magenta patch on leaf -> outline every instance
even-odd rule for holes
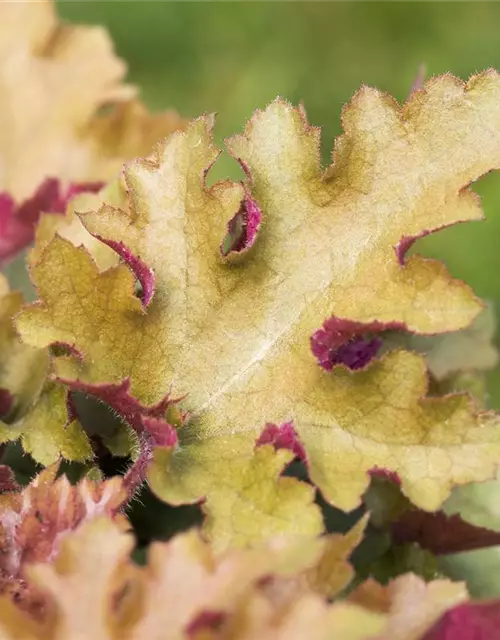
[[[76,380],[57,378],[57,381],[67,386],[72,390],[87,393],[103,401],[121,416],[139,435],[147,432],[151,437],[155,446],[175,446],[178,440],[176,429],[164,419],[168,407],[178,401],[167,396],[154,406],[146,406],[142,404],[129,393],[130,385],[130,380],[126,379],[118,384],[91,384]]]
[[[401,481],[397,473],[387,469],[375,467],[369,471],[369,475],[373,477],[377,477],[388,480],[395,483],[395,484],[400,485]]]
[[[304,461],[306,460],[306,452],[295,431],[292,422],[286,422],[279,426],[272,423],[267,423],[262,433],[256,441],[256,446],[271,444],[276,450],[281,449],[287,449],[293,452],[295,456]]]
[[[353,370],[361,369],[367,365],[376,355],[382,344],[382,340],[375,334],[389,330],[403,330],[407,327],[401,323],[383,323],[376,321],[367,324],[338,318],[334,316],[325,321],[322,328],[315,332],[311,337],[310,341],[312,351],[320,366],[330,372],[336,365],[343,365]]]
[[[6,389],[0,387],[0,417],[4,417],[8,415],[11,411],[13,407],[14,403],[14,398],[12,394]]]
[[[141,299],[144,307],[148,306],[153,297],[155,289],[155,276],[153,270],[147,266],[145,262],[135,255],[125,246],[123,242],[107,239],[96,234],[95,237],[115,251],[131,268],[142,288]]]
[[[82,192],[96,192],[102,187],[102,183],[84,183],[71,185],[64,191],[58,179],[46,179],[31,197],[17,204],[8,193],[0,193],[0,263],[10,260],[21,250],[31,243],[34,237],[34,230],[41,213],[45,212],[52,213],[64,213],[71,198]]]
[[[227,226],[227,236],[220,248],[221,253],[223,257],[227,257],[231,253],[243,253],[252,247],[254,243],[261,224],[262,216],[261,210],[254,199],[247,193],[246,193],[238,211],[229,222]]]
[[[472,603],[464,603],[446,612],[434,626],[420,640],[500,640],[500,600],[487,601]]]

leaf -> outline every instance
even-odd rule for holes
[[[114,178],[120,171],[124,161],[139,156],[147,155],[151,150],[154,144],[174,131],[185,127],[186,123],[173,109],[157,113],[150,113],[144,104],[137,100],[131,100],[118,105],[107,113],[98,115],[92,119],[84,133],[84,137],[89,147],[89,158],[86,174],[86,180],[100,180]]]
[[[321,557],[314,567],[308,570],[307,575],[308,584],[317,592],[328,598],[333,598],[349,585],[354,576],[354,569],[347,559],[363,539],[368,517],[362,517],[354,527],[344,535],[338,534],[332,534],[326,538],[327,541]]]
[[[86,192],[76,196],[69,201],[65,216],[57,215],[52,209],[48,209],[41,216],[36,229],[35,244],[28,256],[29,264],[35,264],[39,260],[47,246],[56,234],[70,241],[76,246],[85,246],[97,264],[100,270],[104,270],[119,263],[119,256],[109,247],[92,236],[84,227],[75,211],[85,211],[99,208],[105,202],[123,208],[127,206],[125,187],[122,180],[114,180],[105,186],[97,193]]]
[[[489,305],[474,321],[470,326],[460,331],[436,336],[421,336],[405,334],[394,336],[386,336],[384,340],[385,350],[399,346],[414,350],[425,355],[430,370],[433,376],[439,382],[454,374],[492,369],[498,363],[498,352],[492,342],[495,333],[496,323],[493,307]]]
[[[115,56],[109,36],[103,28],[62,24],[57,19],[54,1],[41,0],[35,3],[1,3],[0,8],[0,118],[3,124],[0,139],[0,158],[3,169],[0,184],[0,191],[5,191],[18,202],[30,196],[47,177],[76,182],[109,180],[117,175],[124,161],[148,152],[153,143],[185,124],[173,110],[151,115],[140,102],[133,99],[135,88],[121,83],[126,71],[125,63]],[[102,106],[108,107],[107,113],[99,113]]]
[[[3,410],[0,418],[11,420],[25,415],[37,399],[42,389],[48,368],[48,355],[46,349],[34,348],[20,341],[13,325],[13,317],[20,309],[23,303],[22,295],[15,291],[9,291],[8,282],[4,276],[0,274],[0,388],[3,392]]]
[[[8,466],[4,464],[0,464],[0,493],[10,492],[15,491],[20,491],[21,489],[20,485],[17,482],[13,470]]]
[[[497,637],[500,621],[500,604],[498,600],[487,602],[464,603],[446,612],[433,628],[425,634],[421,640],[445,640],[449,638],[456,640],[468,640],[472,638],[476,640],[492,640]]]
[[[46,382],[49,366],[48,350],[34,348],[21,342],[13,326],[12,318],[20,309],[23,301],[20,292],[9,292],[7,281],[2,277],[0,281],[0,367],[0,388],[3,392],[3,405],[0,423],[0,442],[14,441],[20,437],[25,451],[31,454],[37,462],[46,465],[56,462],[61,455],[70,460],[83,461],[93,457],[89,441],[75,417],[70,415],[67,402],[67,390],[61,386]]]
[[[448,580],[436,580],[428,584],[420,578],[410,573],[395,579],[386,588],[372,581],[364,583],[348,597],[350,601],[375,611],[388,614],[388,622],[381,635],[374,635],[371,640],[420,640],[422,636],[441,616],[447,610],[468,599],[467,591],[463,583],[454,583]]]
[[[115,56],[107,33],[100,27],[69,26],[60,24],[55,13],[55,4],[49,0],[33,3],[1,3],[0,8],[0,119],[2,123],[0,138],[0,156],[2,167],[0,189],[7,192],[18,201],[29,197],[47,176],[73,180],[85,180],[86,169],[81,147],[80,132],[102,105],[129,98],[135,91],[121,82],[126,70],[124,63]]]
[[[94,191],[100,188],[99,184],[87,183],[71,185],[63,191],[58,180],[54,179],[47,179],[42,183],[31,197],[16,205],[13,199],[6,193],[0,193],[0,264],[7,262],[33,241],[35,230],[40,214],[44,211],[49,211],[60,214],[65,212],[69,201],[74,195],[82,191]]]
[[[397,521],[392,523],[391,530],[393,539],[397,544],[415,542],[421,547],[428,550],[437,555],[451,554],[500,545],[500,532],[477,526],[464,520],[460,515],[456,514],[449,516],[442,511],[435,513],[427,513],[415,510],[405,512]]]
[[[62,386],[51,383],[47,383],[38,400],[28,413],[12,425],[0,426],[0,442],[12,441],[20,437],[24,451],[30,454],[36,462],[46,466],[55,463],[61,456],[70,461],[78,461],[82,462],[93,458],[93,451],[88,438],[80,424],[71,413],[68,403],[67,390]]]
[[[329,605],[304,585],[290,596],[284,581],[278,589],[270,589],[263,577],[291,574],[305,568],[313,559],[307,551],[309,542],[280,545],[273,544],[251,551],[232,551],[217,557],[195,531],[179,535],[167,543],[154,543],[150,549],[148,566],[142,569],[133,566],[128,558],[133,544],[131,537],[120,531],[109,519],[99,518],[87,523],[62,541],[60,553],[53,563],[30,567],[29,581],[48,595],[50,614],[35,627],[37,636],[50,640],[77,638],[98,638],[105,640],[115,638],[184,639],[202,637],[239,640],[312,638],[320,640],[332,637],[348,640],[367,638],[382,628],[384,616],[350,604]],[[27,628],[28,620],[12,616],[14,607],[4,599],[0,604],[3,637],[9,640]]]
[[[89,232],[117,250],[129,266],[123,263],[101,273],[86,251],[56,236],[31,271],[41,300],[21,313],[16,324],[27,343],[38,346],[61,342],[74,345],[81,357],[63,362],[65,384],[96,390],[97,386],[129,384],[129,393],[145,406],[155,406],[170,393],[183,401],[189,417],[177,432],[179,444],[171,453],[157,448],[149,476],[158,496],[172,504],[214,499],[239,465],[248,469],[259,433],[266,423],[292,423],[307,453],[310,477],[330,503],[347,511],[357,506],[375,468],[398,475],[403,492],[420,508],[437,510],[455,485],[492,477],[500,458],[500,432],[496,415],[480,413],[466,394],[426,399],[427,373],[423,357],[398,350],[356,373],[337,366],[330,376],[316,366],[308,340],[324,318],[332,317],[357,323],[401,324],[413,332],[434,333],[463,329],[476,317],[482,306],[465,285],[452,279],[440,263],[413,255],[406,261],[403,253],[415,237],[455,222],[482,217],[479,203],[467,185],[500,163],[500,81],[493,71],[473,77],[465,87],[450,75],[431,80],[400,109],[389,97],[365,86],[343,111],[344,134],[336,143],[333,167],[323,174],[319,162],[319,131],[308,126],[304,113],[279,100],[254,115],[244,134],[229,141],[229,149],[249,172],[246,186],[221,181],[208,189],[203,178],[218,154],[211,143],[212,118],[202,117],[168,138],[151,157],[128,164],[124,174],[130,197],[128,211],[105,206],[80,216]],[[258,207],[263,219],[253,248],[236,264],[222,258],[220,246],[229,222],[241,208]],[[149,267],[148,297],[135,297],[135,283]],[[230,486],[224,504],[234,504]]]
[[[245,458],[236,458],[236,466],[227,460],[208,496],[202,507],[206,515],[203,529],[217,550],[230,546],[248,546],[284,531],[291,534],[316,535],[323,530],[322,515],[318,505],[314,504],[314,488],[294,478],[280,476],[284,466],[293,459],[293,454],[285,450],[274,451],[271,446],[263,446],[258,448],[253,456]],[[161,475],[159,484],[153,472],[149,477],[151,488],[161,493]]]
[[[21,598],[27,600],[27,608],[40,605],[39,600],[25,583],[26,573],[26,565],[34,562],[51,561],[56,557],[61,543],[67,533],[75,529],[85,522],[99,515],[116,516],[121,505],[127,496],[118,477],[97,484],[85,478],[75,486],[71,485],[66,477],[62,476],[56,480],[58,465],[53,465],[42,472],[22,491],[0,495],[0,573],[3,590],[18,591]],[[122,516],[118,516],[117,521],[122,528],[128,526]]]

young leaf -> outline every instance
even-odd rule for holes
[[[16,440],[20,437],[25,451],[31,454],[36,461],[45,465],[53,464],[62,456],[69,460],[83,461],[92,458],[93,454],[87,437],[79,424],[70,413],[68,406],[68,392],[61,385],[45,382],[49,369],[49,357],[46,349],[37,349],[23,343],[19,340],[13,325],[12,318],[20,309],[23,301],[20,292],[9,292],[7,281],[1,276],[0,281],[0,351],[1,355],[0,374],[0,443]]]
[[[329,598],[336,596],[350,583],[354,576],[354,569],[347,559],[362,540],[368,519],[366,515],[349,531],[345,535],[333,534],[327,537],[324,550],[316,566],[307,571],[307,580],[313,590]]]
[[[94,454],[88,438],[68,405],[68,392],[63,386],[47,382],[36,402],[28,413],[10,425],[0,425],[0,442],[13,441],[20,437],[24,451],[30,454],[37,463],[47,466],[56,462],[62,457],[67,460],[83,462],[92,459]]]
[[[294,478],[280,476],[283,469],[294,457],[292,453],[283,449],[276,451],[270,446],[258,447],[253,456],[246,458],[236,458],[236,466],[227,460],[210,491],[202,507],[206,515],[203,530],[213,543],[217,550],[230,546],[244,546],[255,543],[285,531],[290,534],[315,535],[323,531],[323,523],[321,511],[314,501],[314,488]],[[161,493],[161,476],[158,484],[154,471],[148,476],[153,492],[158,488]]]
[[[170,503],[192,502],[222,491],[230,469],[247,468],[260,430],[269,421],[278,424],[291,420],[306,450],[311,479],[331,503],[347,511],[358,505],[374,468],[392,471],[399,477],[403,492],[418,506],[432,511],[441,505],[454,485],[492,477],[500,457],[500,432],[497,416],[479,413],[466,394],[426,399],[427,372],[422,356],[397,350],[357,374],[338,366],[329,376],[318,368],[309,347],[309,337],[326,316],[358,323],[399,324],[415,332],[432,333],[462,329],[478,314],[482,306],[465,285],[452,279],[440,263],[414,256],[404,261],[404,252],[412,240],[427,232],[459,221],[481,218],[480,205],[467,185],[500,163],[500,78],[492,71],[473,77],[465,87],[451,75],[431,80],[400,109],[388,96],[364,87],[342,114],[345,133],[336,143],[333,167],[324,175],[319,164],[319,132],[308,125],[303,113],[278,100],[254,116],[244,133],[228,144],[250,176],[247,188],[224,181],[207,189],[203,178],[217,154],[211,143],[211,118],[203,117],[168,138],[149,159],[129,164],[125,171],[130,201],[126,211],[107,206],[80,216],[88,230],[116,250],[127,262],[100,273],[87,252],[56,236],[31,271],[42,299],[19,315],[17,325],[27,343],[41,347],[57,341],[75,345],[81,358],[63,362],[65,383],[89,386],[130,382],[130,392],[142,405],[153,405],[170,393],[184,400],[190,419],[178,430],[179,446],[169,453],[157,450],[150,474],[156,493]],[[220,244],[230,221],[247,200],[262,212],[262,224],[252,251],[237,266],[221,259]],[[135,282],[149,270],[148,296],[141,300],[134,295]],[[234,504],[230,487],[224,507]]]
[[[34,562],[51,561],[57,556],[61,542],[68,533],[87,521],[99,515],[116,516],[127,495],[123,488],[119,477],[97,484],[85,478],[75,486],[71,485],[66,477],[62,476],[56,480],[58,465],[53,465],[42,472],[25,488],[21,491],[0,495],[0,544],[1,550],[0,573],[2,588],[10,593],[17,591],[27,607],[40,605],[39,600],[26,584],[26,565]],[[122,528],[126,528],[126,522],[122,516],[117,516],[117,522]]]

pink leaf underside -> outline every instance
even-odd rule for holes
[[[376,321],[367,324],[344,319],[333,316],[325,321],[322,328],[315,332],[310,339],[311,349],[319,364],[324,370],[331,371],[335,366],[343,365],[353,370],[364,368],[376,355],[382,344],[382,340],[378,334],[384,331],[395,330],[405,330],[406,326],[401,323],[384,323]]]
[[[249,250],[255,242],[262,220],[262,213],[256,201],[247,193],[246,193],[239,210],[227,224],[227,236],[226,240],[220,248],[221,256],[226,257],[231,253],[236,253],[240,254]]]
[[[203,611],[190,623],[186,629],[186,634],[188,638],[194,638],[198,637],[198,634],[203,634],[205,632],[215,631],[222,626],[223,623],[226,618],[226,613],[219,611]]]
[[[256,446],[261,446],[271,444],[276,450],[281,449],[286,449],[290,451],[300,460],[307,464],[307,453],[294,428],[292,420],[279,426],[272,423],[267,423],[262,432],[255,442]],[[397,474],[389,470],[375,467],[367,472],[372,476],[382,477],[399,485],[401,483]]]
[[[57,378],[57,381],[65,385],[72,391],[80,391],[93,396],[103,401],[115,411],[139,434],[148,433],[151,437],[155,446],[174,447],[177,443],[177,430],[165,420],[165,414],[169,406],[178,401],[173,399],[168,395],[157,404],[152,406],[145,406],[129,394],[130,382],[127,378],[118,384],[91,384],[76,380]],[[76,412],[72,403],[69,414],[74,416]]]
[[[136,256],[127,248],[123,242],[104,238],[96,234],[95,237],[115,251],[130,267],[141,286],[141,300],[144,307],[148,306],[153,297],[155,289],[155,276],[153,270],[138,256]]]
[[[83,192],[96,192],[102,187],[102,183],[89,183],[71,184],[64,190],[58,179],[48,178],[42,183],[31,197],[17,204],[8,193],[0,193],[0,264],[15,258],[16,254],[30,244],[33,240],[35,227],[42,212],[59,213],[63,214],[66,210],[69,201],[77,194]]]
[[[267,423],[264,429],[259,437],[256,441],[256,446],[260,446],[270,444],[276,449],[286,449],[292,451],[296,457],[304,461],[306,458],[306,452],[295,431],[292,422],[286,422],[279,426],[271,423]]]

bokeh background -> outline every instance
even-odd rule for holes
[[[218,112],[216,136],[219,140],[241,130],[254,108],[266,106],[277,94],[305,106],[311,123],[323,127],[323,156],[327,163],[335,136],[340,132],[340,109],[363,82],[389,92],[399,100],[405,100],[422,63],[426,65],[428,76],[450,71],[463,78],[488,67],[500,68],[500,3],[488,2],[400,2],[292,2],[88,2],[58,2],[61,16],[73,22],[102,24],[110,30],[119,54],[129,62],[131,82],[141,85],[143,98],[152,109],[175,108],[184,116],[196,116],[203,112]],[[476,189],[483,197],[486,222],[455,226],[419,243],[418,251],[444,259],[453,274],[470,282],[480,296],[493,301],[500,318],[500,175],[483,177]],[[458,576],[468,575],[477,594],[500,593],[500,552],[491,550],[460,555],[448,561],[448,568]],[[457,496],[491,525],[500,528],[500,484],[490,483],[478,489],[470,489]],[[500,409],[500,375],[497,370],[489,376],[490,405]],[[226,156],[218,164],[213,177],[238,176],[237,164]]]

